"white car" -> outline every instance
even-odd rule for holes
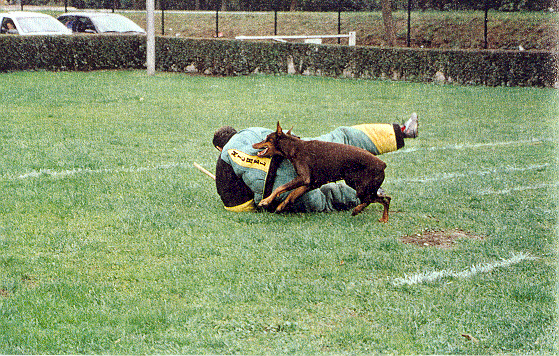
[[[72,34],[72,31],[65,27],[62,23],[51,16],[36,12],[11,12],[7,13],[0,13],[0,33],[5,34],[34,35],[68,35]]]
[[[61,15],[56,18],[75,33],[108,34],[138,34],[142,35],[146,34],[145,30],[123,15],[113,13],[93,12],[76,12],[72,13],[66,13]]]

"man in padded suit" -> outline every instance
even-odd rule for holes
[[[278,155],[268,158],[257,157],[258,151],[251,146],[265,139],[272,130],[256,127],[247,128],[238,132],[230,126],[223,126],[214,133],[213,144],[220,152],[216,167],[216,188],[226,209],[234,212],[254,211],[259,202],[277,187],[295,178],[297,174],[289,161]],[[331,132],[312,139],[347,144],[363,148],[376,155],[397,150],[404,147],[404,138],[416,138],[418,131],[418,116],[414,112],[405,124],[365,124],[348,127],[339,127]],[[292,205],[290,211],[295,212],[325,212],[351,209],[360,203],[354,190],[342,182],[326,184],[303,195]],[[280,196],[278,203],[286,197],[289,191]],[[276,209],[274,204],[269,209]]]

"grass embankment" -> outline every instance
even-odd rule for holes
[[[484,12],[442,12],[429,11],[412,13],[411,47],[481,49],[484,45]],[[557,34],[559,30],[557,13],[511,13],[489,12],[488,37],[489,49],[518,49],[520,45],[527,49],[557,49]],[[281,12],[278,15],[277,34],[284,35],[336,34],[338,27],[338,13]],[[245,13],[225,12],[219,14],[219,30],[225,38],[233,38],[239,35],[274,35],[274,13]],[[169,12],[165,14],[165,35],[191,37],[211,37],[215,35],[215,13],[207,12],[184,12],[180,13]],[[357,45],[384,45],[384,38],[381,12],[348,12],[342,14],[341,32],[357,31]],[[407,13],[398,11],[393,13],[396,23],[397,46],[406,46],[407,32]],[[145,15],[141,13],[126,13],[136,22],[145,27]],[[161,33],[160,11],[156,13],[157,22],[156,29],[157,33]],[[334,40],[324,40],[324,43],[338,43]]]
[[[491,88],[286,76],[249,76],[222,78],[166,74],[147,78],[143,72],[43,73],[1,74],[0,131],[0,354],[251,354],[308,353],[489,354],[501,353],[542,354],[556,352],[555,282],[556,167],[553,158],[556,141],[550,128],[557,127],[556,91],[526,88]],[[372,206],[355,218],[348,212],[296,215],[227,212],[223,209],[212,181],[191,166],[194,160],[212,170],[218,152],[211,145],[212,132],[221,125],[273,127],[278,119],[302,136],[316,136],[341,125],[405,120],[413,110],[421,115],[420,136],[399,151],[381,156],[388,164],[385,190],[393,196],[390,223],[379,224],[380,206]],[[434,230],[463,230],[484,239],[459,241],[450,249],[403,244],[399,238]],[[410,285],[395,283],[405,276],[443,274],[434,280]],[[531,258],[512,263],[511,258],[525,253]],[[501,264],[483,272],[477,266]]]

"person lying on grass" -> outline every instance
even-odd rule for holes
[[[258,150],[251,146],[265,139],[273,130],[257,127],[248,128],[238,132],[230,126],[223,126],[214,133],[213,144],[220,152],[216,167],[216,183],[217,191],[226,209],[234,212],[254,211],[259,202],[277,187],[295,178],[297,174],[290,161],[278,155],[269,158],[257,157]],[[339,127],[329,133],[312,139],[347,144],[362,148],[376,155],[397,150],[404,147],[404,138],[416,138],[418,131],[418,116],[414,112],[405,124],[365,124],[348,127]],[[289,211],[295,212],[324,212],[348,210],[360,204],[355,191],[343,182],[327,183],[319,188],[310,191],[299,197]],[[284,199],[288,193],[284,193],[277,203]]]

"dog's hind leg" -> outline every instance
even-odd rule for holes
[[[389,209],[391,198],[388,196],[378,196],[372,199],[365,199],[365,202],[362,203],[355,207],[352,212],[352,216],[354,216],[358,214],[366,207],[370,204],[373,203],[380,203],[383,205],[384,211],[383,209],[383,214],[379,222],[388,222],[389,213]]]
[[[357,197],[360,199],[361,203],[353,209],[352,216],[359,214],[362,210],[370,204],[377,202],[383,205],[384,209],[382,217],[379,222],[388,222],[388,213],[391,198],[383,193],[379,195],[378,191],[384,179],[384,171],[369,175],[373,177],[373,179],[364,185],[361,185],[362,182],[351,179],[346,179],[346,183],[356,189]]]
[[[386,195],[380,196],[377,195],[377,197],[373,199],[372,203],[373,202],[380,203],[383,205],[384,210],[381,219],[378,220],[385,223],[388,222],[389,216],[389,208],[391,199],[392,198]]]
[[[365,202],[367,203],[362,203],[355,207],[352,212],[352,216],[354,216],[358,214],[366,207],[371,203],[369,202]]]

